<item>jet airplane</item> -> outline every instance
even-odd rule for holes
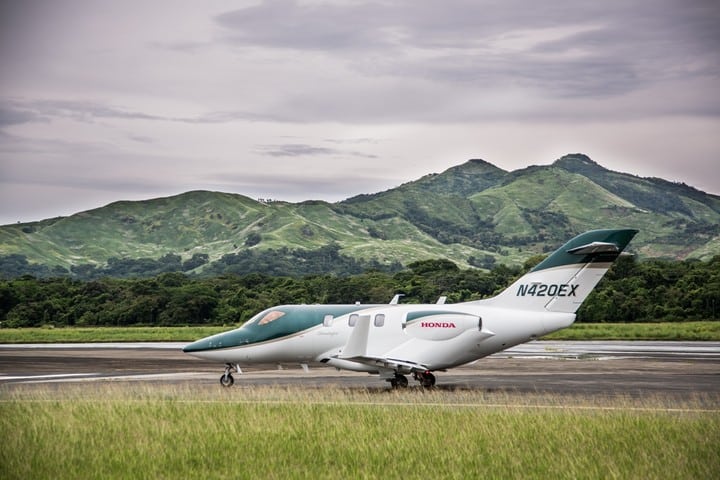
[[[186,346],[183,351],[193,356],[225,363],[226,367],[220,381],[225,387],[234,384],[233,373],[242,374],[241,365],[260,363],[299,363],[306,369],[309,362],[320,362],[330,367],[379,375],[394,387],[407,387],[409,374],[424,387],[432,387],[436,383],[435,373],[468,363],[569,326],[574,322],[577,310],[638,231],[633,229],[608,229],[590,231],[576,236],[495,297],[456,304],[445,304],[444,296],[435,304],[401,304],[397,295],[389,304],[369,305],[281,305],[264,310],[236,329],[201,339]]]

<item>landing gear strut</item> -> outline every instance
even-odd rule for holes
[[[407,388],[408,384],[408,382],[407,378],[403,375],[399,374],[395,374],[395,376],[387,380],[391,383],[392,388]]]
[[[414,379],[420,382],[421,386],[425,388],[430,388],[435,385],[436,379],[434,375],[429,371],[425,371],[423,372],[416,372],[412,375],[414,375]]]
[[[228,363],[225,368],[224,374],[220,378],[220,382],[223,387],[231,387],[234,383],[234,378],[232,374],[233,370],[234,371],[239,374],[243,373],[242,372],[239,365],[235,365]]]

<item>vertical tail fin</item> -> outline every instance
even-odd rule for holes
[[[577,236],[568,242],[497,296],[487,301],[490,305],[521,310],[569,313],[575,313],[583,302],[638,231],[633,229],[592,230]]]

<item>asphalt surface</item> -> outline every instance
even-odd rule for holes
[[[720,342],[546,342],[540,341],[522,345],[464,366],[444,372],[436,372],[437,388],[448,390],[471,390],[495,392],[595,395],[612,396],[664,396],[676,398],[692,398],[699,395],[720,398]],[[0,391],[12,390],[16,386],[31,383],[76,384],[80,382],[111,382],[190,383],[201,388],[222,388],[218,381],[224,366],[195,358],[181,352],[183,343],[148,343],[130,344],[101,344],[0,345]],[[280,365],[243,366],[243,375],[235,375],[235,388],[261,385],[317,388],[329,386],[364,389],[389,389],[389,385],[375,376],[359,373],[340,371],[318,364],[310,364],[307,372],[299,365]],[[418,384],[410,380],[411,389]]]

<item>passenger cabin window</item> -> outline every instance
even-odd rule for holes
[[[383,314],[377,314],[376,316],[375,314],[374,323],[375,327],[380,327],[384,326],[385,319],[385,315]]]
[[[325,315],[323,321],[323,325],[324,327],[328,327],[332,326],[333,316],[328,314],[329,315]]]
[[[359,317],[359,315],[357,314],[351,314],[349,317],[348,321],[348,325],[353,328],[356,324]]]

